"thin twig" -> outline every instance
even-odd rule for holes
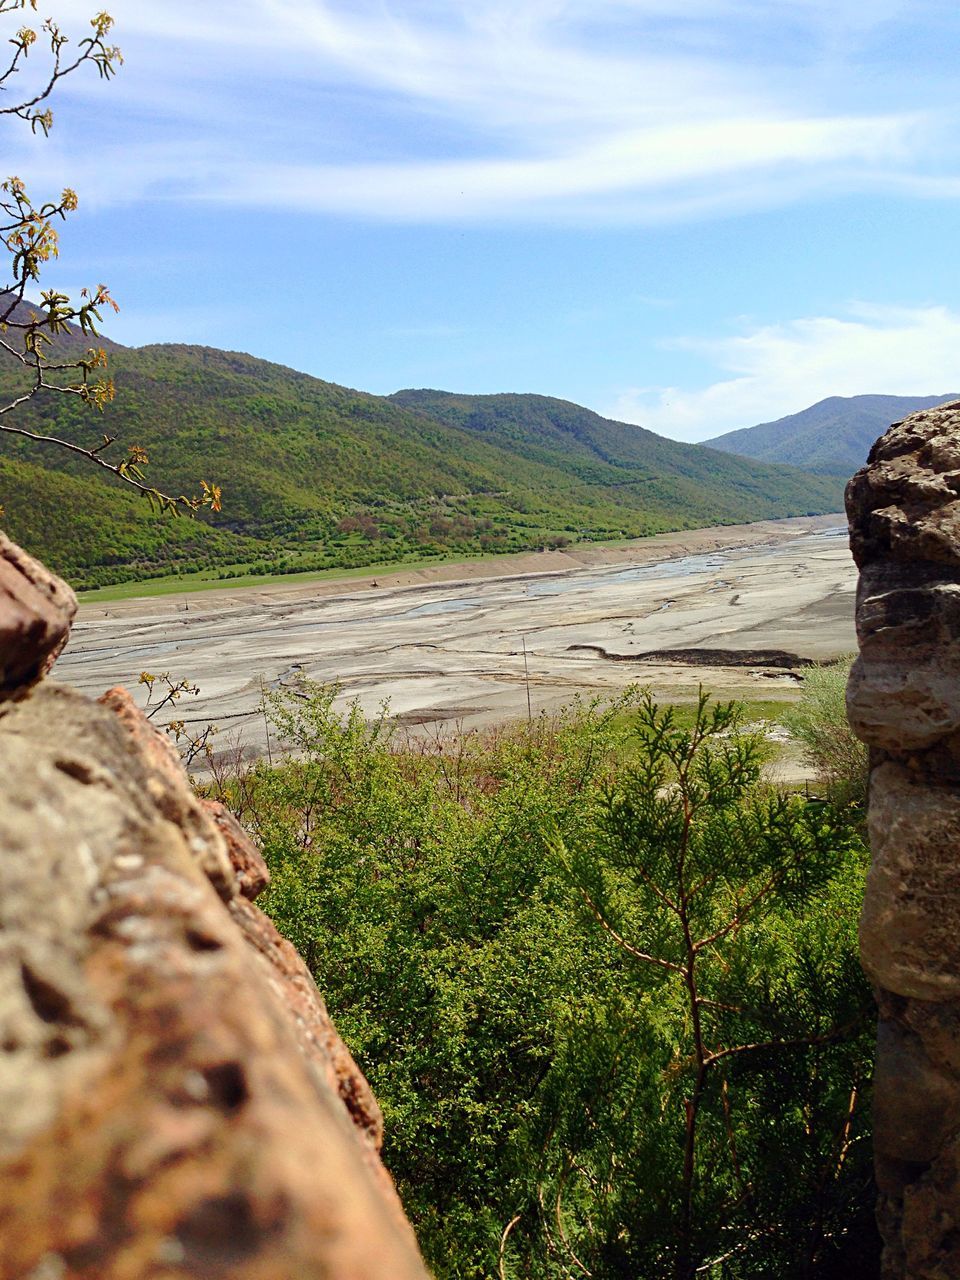
[[[505,1250],[508,1237],[513,1228],[521,1219],[521,1213],[517,1213],[510,1221],[505,1228],[501,1236],[499,1249],[498,1266],[498,1273],[501,1280],[506,1280],[506,1276],[504,1268]]]
[[[586,892],[580,887],[581,895],[586,905],[600,925],[604,928],[623,950],[637,959],[679,974],[686,977],[686,970],[681,966],[668,960],[645,953],[632,945],[615,930]]]

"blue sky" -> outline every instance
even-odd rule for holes
[[[533,391],[565,398],[677,438],[695,440],[787,414],[831,394],[960,392],[960,111],[955,86],[960,7],[937,0],[460,0],[115,0],[110,6],[127,63],[108,86],[91,75],[64,83],[50,140],[34,140],[7,124],[5,165],[39,193],[69,184],[80,193],[81,211],[64,227],[62,257],[47,281],[68,291],[104,280],[122,305],[108,332],[120,342],[189,341],[242,350],[378,394],[413,385],[473,392]],[[77,36],[95,7],[85,0],[49,0],[49,9]]]

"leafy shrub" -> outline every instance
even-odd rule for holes
[[[718,1277],[857,1274],[857,1256],[871,1263],[874,1238],[865,1106],[869,1091],[870,999],[856,962],[855,929],[864,854],[857,835],[835,810],[766,791],[758,775],[757,743],[737,733],[735,709],[700,707],[694,726],[682,729],[634,693],[605,711],[595,704],[492,733],[404,739],[383,711],[369,723],[356,705],[339,710],[336,691],[306,684],[271,701],[270,714],[292,756],[225,785],[225,793],[262,842],[274,879],[263,904],[307,959],[385,1112],[385,1158],[439,1280],[680,1277],[701,1268]],[[697,951],[699,1042],[692,1030],[682,922],[663,905],[687,875],[685,918]],[[628,704],[640,729],[626,766],[622,738]],[[691,1174],[684,1118],[694,1100],[698,1115]]]
[[[540,1258],[540,1270],[528,1274],[659,1277],[733,1276],[872,1274],[877,1239],[869,1216],[871,1180],[867,1100],[873,1003],[857,961],[856,927],[865,853],[855,829],[828,808],[770,790],[761,780],[762,741],[739,730],[739,710],[701,695],[692,725],[681,725],[646,696],[638,709],[638,753],[603,793],[572,840],[559,838],[556,847],[575,889],[606,940],[609,964],[624,963],[617,998],[581,1007],[546,1081],[523,1164],[531,1186],[516,1235]]]
[[[601,946],[550,858],[549,832],[569,830],[609,765],[616,712],[587,706],[522,729],[403,742],[384,714],[367,723],[357,706],[338,712],[334,690],[305,686],[298,696],[273,701],[271,712],[284,742],[296,755],[275,769],[260,768],[245,783],[244,817],[261,841],[274,878],[264,906],[316,971],[342,1032],[384,1108],[387,1136],[384,1154],[436,1274],[487,1280],[501,1230],[511,1145],[533,1112],[537,1091],[556,1050],[558,1030],[583,989],[612,981],[598,964]]]
[[[803,692],[796,706],[785,715],[784,721],[791,734],[803,744],[805,761],[816,769],[819,783],[828,799],[837,806],[854,805],[865,811],[869,765],[867,748],[854,734],[847,721],[845,692],[853,657],[849,656],[833,664],[811,667],[805,674]]]

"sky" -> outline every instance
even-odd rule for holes
[[[6,118],[4,162],[39,197],[72,186],[81,205],[62,230],[61,257],[43,283],[69,293],[104,280],[121,305],[106,331],[122,343],[191,342],[248,352],[342,384],[383,395],[406,386],[476,393],[519,391],[557,396],[677,439],[700,440],[797,411],[830,395],[960,392],[960,103],[954,83],[960,16],[955,0],[434,0],[114,0],[109,6],[126,63],[108,84],[86,69],[61,83],[49,140]],[[76,41],[101,0],[50,0],[46,7]]]

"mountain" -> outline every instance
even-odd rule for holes
[[[200,569],[227,577],[243,572],[282,572],[364,564],[420,556],[521,550],[568,541],[645,535],[663,530],[839,510],[840,483],[790,468],[762,465],[603,419],[578,406],[537,396],[463,397],[436,392],[403,392],[388,399],[349,389],[243,354],[196,346],[160,345],[134,349],[111,346],[109,371],[116,381],[117,398],[100,419],[71,398],[44,393],[22,407],[17,422],[25,427],[96,444],[105,429],[124,443],[148,448],[150,481],[169,492],[194,492],[201,478],[223,486],[223,515],[156,520],[143,501],[58,449],[0,435],[0,499],[8,532],[81,587]],[[5,404],[18,385],[10,369],[0,372],[0,396]]]
[[[798,413],[767,423],[730,432],[704,442],[710,448],[765,462],[795,465],[822,474],[848,477],[864,464],[871,445],[891,424],[914,412],[958,398],[956,394],[933,396],[915,396],[862,395],[851,397],[830,397]]]
[[[785,506],[805,503],[811,495],[801,474],[781,467],[731,466],[733,459],[708,448],[675,442],[635,425],[609,420],[577,404],[533,394],[461,395],[435,390],[403,390],[388,398],[395,404],[425,414],[532,463],[559,470],[603,491],[616,487],[618,505],[640,509],[657,519],[671,519],[682,513],[703,525],[758,518],[753,513],[756,503],[770,504],[781,515]],[[841,495],[836,485],[818,492],[819,500],[828,500],[828,511]]]

